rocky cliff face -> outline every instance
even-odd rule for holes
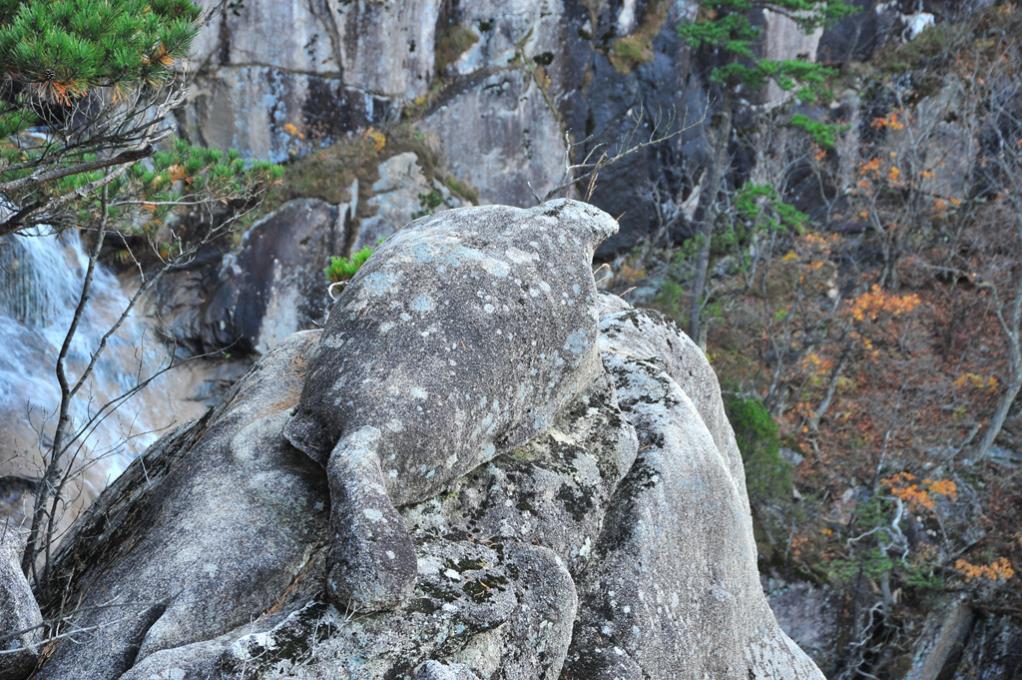
[[[330,500],[322,467],[286,443],[281,431],[302,390],[309,361],[318,352],[344,351],[321,343],[319,330],[295,334],[267,353],[215,412],[162,438],[100,498],[61,553],[62,602],[76,602],[68,622],[82,634],[58,642],[36,675],[41,678],[501,678],[735,678],[823,678],[810,659],[778,628],[761,589],[742,464],[712,370],[700,350],[671,324],[603,295],[590,311],[599,318],[600,371],[561,412],[554,425],[522,446],[454,481],[439,495],[400,509],[418,554],[418,581],[413,598],[392,611],[371,614],[324,603],[324,576]],[[53,601],[46,613],[59,615],[61,604]]]
[[[687,50],[676,36],[674,26],[694,12],[695,2],[652,0],[644,2],[443,2],[436,0],[401,2],[314,0],[250,0],[225,5],[201,35],[193,58],[199,81],[180,119],[183,130],[196,141],[215,146],[234,146],[251,156],[283,161],[364,131],[404,123],[425,134],[457,181],[473,186],[480,201],[530,205],[550,191],[568,192],[566,166],[598,148],[612,154],[631,145],[688,129],[666,143],[642,149],[605,171],[594,202],[622,219],[623,232],[609,247],[610,251],[629,246],[657,220],[650,193],[657,187],[679,203],[691,192],[702,149],[700,122],[707,104]]]
[[[511,2],[440,0],[251,0],[224,3],[207,2],[220,8],[198,39],[190,66],[198,75],[188,104],[179,115],[180,128],[194,141],[217,147],[236,147],[248,156],[284,161],[371,131],[403,127],[423,136],[453,180],[469,189],[474,201],[529,206],[548,194],[572,195],[567,166],[634,149],[601,173],[591,201],[620,219],[622,230],[601,249],[603,256],[626,251],[648,236],[656,239],[687,234],[709,152],[705,131],[713,114],[707,92],[707,68],[677,36],[676,26],[694,16],[699,4],[693,0],[515,0]],[[827,30],[805,37],[790,19],[769,12],[761,18],[763,51],[775,60],[807,55],[831,64],[867,59],[883,45],[908,38],[935,20],[953,19],[990,4],[989,0],[968,2],[855,0],[862,11]],[[768,91],[766,104],[782,99],[783,92]],[[743,174],[755,160],[738,158]]]

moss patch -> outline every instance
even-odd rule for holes
[[[782,557],[786,543],[786,531],[785,518],[791,516],[793,503],[792,492],[793,487],[791,466],[780,456],[780,440],[778,426],[764,405],[757,399],[747,399],[735,397],[726,400],[725,405],[742,457],[746,474],[746,484],[754,521],[753,526],[760,559],[775,564]]]
[[[653,0],[648,6],[641,22],[632,34],[620,37],[612,41],[608,53],[608,57],[615,70],[624,74],[630,73],[634,68],[653,59],[653,41],[663,27],[668,14],[668,3],[664,0]]]
[[[747,489],[753,504],[790,499],[792,484],[790,466],[780,455],[780,439],[778,426],[762,402],[757,399],[734,398],[727,399],[726,408],[745,465]]]
[[[479,41],[479,36],[470,28],[463,25],[456,25],[446,29],[438,34],[435,43],[435,66],[438,74],[443,74],[449,66],[455,62],[469,49]]]
[[[267,198],[266,207],[268,211],[296,198],[317,198],[336,205],[351,202],[350,188],[358,180],[359,204],[359,217],[365,217],[362,211],[367,209],[367,202],[372,193],[372,186],[379,178],[379,165],[390,157],[407,152],[414,153],[425,177],[431,182],[440,182],[461,199],[472,204],[478,203],[478,191],[468,184],[452,176],[442,165],[439,154],[430,145],[425,135],[408,121],[383,131],[372,129],[372,133],[349,137],[323,149],[314,152],[288,165],[284,180]]]
[[[378,178],[378,167],[385,151],[378,150],[374,140],[366,136],[357,136],[342,140],[326,148],[314,152],[288,165],[284,183],[269,197],[274,203],[281,204],[296,197],[317,198],[336,205],[351,201],[350,188],[355,179],[359,180],[359,188],[370,187]]]

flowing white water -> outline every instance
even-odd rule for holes
[[[80,295],[88,259],[77,233],[69,232],[56,236],[38,231],[23,235],[0,238],[0,475],[13,474],[38,477],[42,469],[44,453],[53,431],[61,397],[54,366]],[[111,337],[94,370],[93,376],[72,403],[70,412],[77,430],[94,420],[69,454],[75,456],[75,467],[82,467],[86,488],[94,494],[113,479],[173,421],[172,381],[162,376],[143,392],[104,416],[102,406],[119,397],[166,364],[169,355],[142,318],[132,312],[118,333]],[[128,298],[115,275],[99,265],[94,275],[90,300],[68,354],[69,379],[79,377],[104,335],[128,305]]]

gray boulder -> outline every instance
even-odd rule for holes
[[[478,677],[464,666],[459,664],[452,666],[448,666],[432,660],[420,666],[415,675],[413,680],[478,680]]]
[[[590,566],[579,580],[580,611],[562,678],[594,680],[649,677],[735,679],[774,677],[823,678],[812,662],[778,627],[760,587],[752,525],[739,465],[716,443],[702,412],[716,413],[720,400],[706,400],[707,388],[687,395],[672,375],[669,354],[643,354],[641,344],[627,341],[634,328],[654,329],[658,322],[626,309],[605,315],[601,324],[605,366],[615,380],[619,406],[639,435],[639,455],[613,498]],[[675,333],[673,338],[662,330],[654,336],[688,354],[688,361],[695,364],[701,353]],[[729,442],[734,436],[718,427],[717,436]],[[712,645],[704,644],[709,630],[718,631]],[[674,372],[687,383],[694,372]]]
[[[0,680],[19,680],[27,676],[35,666],[39,654],[44,632],[40,610],[20,566],[21,554],[24,549],[27,533],[7,523],[0,523]]]
[[[116,678],[149,655],[216,636],[288,601],[297,576],[316,567],[319,550],[315,538],[326,529],[325,484],[318,466],[287,445],[278,434],[300,391],[302,358],[311,352],[316,334],[297,334],[270,353],[238,384],[217,411],[162,438],[93,504],[60,560],[59,580],[73,580],[83,601],[74,624],[85,632],[59,645],[40,673],[40,678]]]

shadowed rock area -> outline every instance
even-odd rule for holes
[[[59,554],[58,577],[69,585],[60,600],[76,608],[46,603],[47,616],[67,615],[80,634],[58,641],[36,678],[358,678],[469,679],[610,678],[823,678],[814,665],[779,629],[759,585],[753,534],[741,463],[713,372],[700,350],[671,324],[605,294],[583,300],[598,323],[596,368],[550,422],[523,443],[428,493],[398,502],[401,519],[414,541],[417,577],[413,594],[392,611],[374,613],[335,606],[326,595],[326,556],[333,539],[327,516],[332,501],[323,467],[287,443],[282,432],[307,383],[309,362],[345,349],[322,341],[320,330],[294,334],[264,356],[214,412],[160,440],[99,498]],[[471,232],[471,211],[455,211],[433,220]],[[377,304],[413,300],[415,291],[407,290]],[[545,262],[551,281],[567,262]]]

